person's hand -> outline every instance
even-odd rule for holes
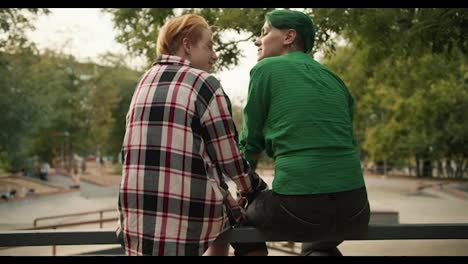
[[[247,201],[246,197],[245,197],[239,194],[241,193],[237,192],[237,201],[238,205],[242,208],[246,208],[247,202]]]
[[[255,198],[262,192],[268,190],[268,186],[255,171],[252,171],[248,173],[251,184],[251,188],[249,191],[245,192],[237,192],[238,204],[242,207],[246,209],[248,205],[252,203]]]
[[[237,207],[231,207],[230,210],[232,220],[231,221],[231,225],[235,227],[239,226],[240,224],[246,220],[246,212],[244,208],[240,206],[235,206]],[[233,219],[234,223],[232,221]]]

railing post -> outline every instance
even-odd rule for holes
[[[102,230],[103,226],[103,221],[102,223],[103,215],[103,211],[100,211],[100,227]]]
[[[56,245],[52,245],[52,256],[56,256]],[[53,229],[56,230],[55,226]]]

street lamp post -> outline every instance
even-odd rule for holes
[[[63,139],[61,151],[61,155],[63,164],[64,165],[67,172],[70,173],[70,162],[71,158],[70,153],[70,139],[69,141],[70,133],[67,131],[65,131],[60,133],[58,132],[53,133],[53,135],[57,136],[61,136],[65,137]]]
[[[68,131],[64,131],[66,132],[63,132],[64,138],[65,149],[66,149],[64,160],[66,165],[66,169],[67,173],[70,173],[71,167],[71,161],[70,144],[70,139],[69,141],[70,134]]]

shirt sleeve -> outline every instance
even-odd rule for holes
[[[236,185],[238,190],[242,192],[247,192],[251,190],[251,184],[248,175],[249,169],[249,165],[240,152],[237,145],[237,132],[232,117],[229,98],[225,94],[222,88],[218,88],[210,101],[206,110],[201,118],[202,130],[207,152],[211,160],[219,166],[223,174],[231,178]]]
[[[240,136],[240,148],[246,158],[253,168],[256,165],[252,158],[252,155],[260,153],[265,149],[264,128],[265,122],[268,114],[270,101],[269,91],[270,83],[270,75],[264,68],[258,67],[254,67],[250,73],[250,78],[247,101],[243,111],[242,130]]]

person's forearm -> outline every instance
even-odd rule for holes
[[[254,172],[256,170],[258,161],[260,157],[260,153],[250,152],[247,151],[244,155],[247,161],[248,161],[251,168]]]

